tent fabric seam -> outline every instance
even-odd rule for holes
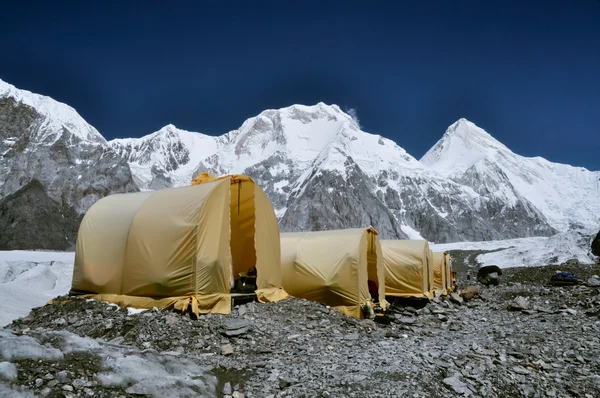
[[[120,270],[120,289],[119,287],[120,294],[124,294],[123,291],[123,280],[124,266],[127,254],[127,249],[131,232],[131,229],[133,225],[139,211],[146,203],[151,197],[155,195],[156,191],[154,191],[145,199],[137,209],[134,216],[131,221],[128,228],[127,236],[124,247],[124,252],[122,262],[123,265]]]

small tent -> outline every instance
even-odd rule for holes
[[[293,296],[323,303],[337,309],[347,315],[362,318],[361,306],[371,298],[369,290],[369,281],[376,283],[379,299],[384,301],[384,276],[381,250],[376,230],[372,228],[338,230],[281,234],[282,282],[284,289]]]
[[[110,195],[96,202],[84,216],[78,234],[71,292],[121,305],[142,308],[175,308],[186,312],[189,306],[194,313],[229,313],[231,308],[230,276],[257,267],[257,296],[260,301],[275,301],[288,296],[281,286],[279,229],[274,211],[264,191],[247,176],[235,175],[216,178],[204,173],[189,186],[146,192]]]
[[[423,297],[432,298],[433,286],[433,271],[431,253],[427,240],[381,240],[381,245],[384,259],[385,279],[385,292],[386,296],[402,297],[413,297],[418,298]]]
[[[433,287],[434,291],[444,294],[448,293],[447,286],[447,273],[446,252],[432,252],[433,278]]]

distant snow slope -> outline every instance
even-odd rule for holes
[[[592,232],[568,231],[549,237],[536,237],[496,241],[476,242],[461,242],[431,245],[432,251],[459,250],[481,250],[494,252],[482,254],[476,257],[476,261],[483,265],[496,265],[502,268],[512,267],[535,266],[554,264],[560,264],[571,259],[576,259],[583,264],[593,264],[596,258],[591,254],[590,247]]]
[[[71,287],[74,259],[74,252],[28,251],[0,251],[0,302],[5,303],[0,312],[0,326],[6,325],[14,319],[25,316],[35,307],[42,306],[48,301],[56,296],[68,293]]]

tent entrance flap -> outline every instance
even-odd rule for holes
[[[256,219],[255,210],[254,183],[251,181],[234,181],[231,186],[230,217],[230,241],[232,269],[234,279],[238,279],[240,273],[246,273],[256,266],[257,259],[255,245],[255,225]]]

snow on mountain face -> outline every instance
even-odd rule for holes
[[[470,187],[448,179],[419,162],[390,140],[361,131],[352,118],[335,105],[319,104],[312,106],[296,105],[277,110],[268,110],[248,120],[238,129],[216,138],[177,130],[169,126],[154,134],[135,140],[116,140],[109,143],[118,153],[125,153],[138,183],[142,189],[187,184],[198,171],[208,171],[214,174],[240,173],[252,176],[261,186],[272,201],[282,229],[288,231],[373,226],[379,229],[382,237],[397,238],[413,237],[441,241],[468,239],[498,239],[504,237],[547,235],[555,231],[545,223],[544,216],[523,198],[519,197],[507,203],[501,201],[507,198],[487,197],[488,192],[479,193]],[[193,159],[188,155],[193,152],[182,137],[195,134],[200,144],[195,144],[197,156]]]
[[[0,227],[13,232],[0,236],[0,248],[64,248],[67,242],[73,243],[80,217],[99,198],[114,193],[187,185],[198,172],[207,171],[217,175],[236,173],[251,175],[271,199],[283,231],[290,231],[373,226],[379,230],[382,238],[422,238],[438,242],[499,239],[551,235],[557,231],[548,224],[548,213],[522,184],[515,184],[515,177],[525,181],[553,180],[555,171],[559,178],[545,187],[555,196],[562,194],[551,191],[562,183],[562,175],[567,170],[572,181],[589,179],[577,169],[533,158],[545,167],[518,169],[521,158],[472,123],[462,120],[453,125],[441,141],[419,162],[391,140],[362,131],[352,118],[335,105],[318,104],[313,106],[296,105],[276,110],[267,110],[248,120],[238,129],[217,137],[181,130],[171,124],[146,137],[105,142],[73,109],[47,98],[16,89],[3,83],[0,105]],[[589,199],[597,188],[590,182],[578,208],[559,208],[569,221],[593,219]],[[570,204],[577,204],[577,195],[571,194]]]
[[[0,99],[11,98],[18,102],[29,106],[35,109],[42,117],[41,124],[38,129],[36,139],[42,141],[49,143],[59,138],[64,128],[81,140],[98,143],[107,143],[104,138],[95,128],[90,125],[72,108],[49,97],[18,89],[0,79]]]
[[[140,139],[118,139],[108,142],[111,148],[128,161],[133,173],[135,181],[140,188],[147,189],[158,189],[171,186],[179,186],[189,184],[196,171],[200,161],[217,151],[217,141],[215,137],[194,133],[179,129],[172,125],[168,125],[156,132]]]
[[[81,216],[94,202],[110,193],[137,191],[127,162],[110,149],[101,135],[81,118],[72,108],[48,98],[17,89],[0,81],[0,230],[0,249],[65,249],[73,245]]]
[[[438,173],[452,180],[479,190],[483,181],[481,178],[470,178],[474,173],[484,176],[487,184],[496,184],[496,194],[506,202],[518,201],[518,197],[524,198],[536,208],[543,213],[551,226],[559,230],[597,227],[600,222],[600,172],[592,172],[580,167],[553,163],[539,157],[528,158],[515,154],[482,129],[465,119],[461,119],[448,128],[441,140],[422,157],[421,162]]]

